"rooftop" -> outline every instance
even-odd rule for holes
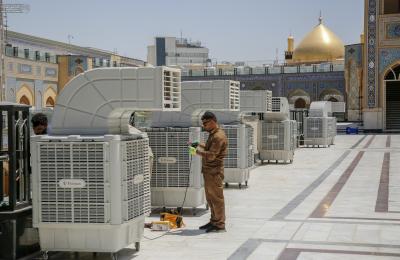
[[[168,232],[152,232],[146,228],[141,245],[141,249],[138,253],[131,249],[124,249],[119,254],[119,259],[301,259],[400,259],[400,253],[400,155],[400,135],[338,135],[334,145],[329,148],[303,148],[296,150],[293,164],[274,164],[258,166],[251,173],[248,188],[239,189],[235,186],[224,190],[226,204],[227,232],[206,234],[197,227],[208,222],[210,214],[204,209],[196,216],[191,216],[188,210],[184,216],[185,228]],[[92,255],[81,253],[78,259],[92,259]],[[159,220],[156,214],[146,219],[146,221]],[[109,255],[99,254],[96,259],[108,259]],[[66,259],[67,253],[53,259]]]

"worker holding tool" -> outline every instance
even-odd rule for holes
[[[200,144],[196,142],[192,143],[188,150],[193,155],[198,155],[202,157],[202,171],[204,179],[204,183],[206,199],[211,211],[211,215],[210,222],[204,225],[199,227],[207,232],[216,232],[225,231],[225,210],[223,190],[224,168],[224,158],[227,153],[227,139],[223,130],[218,127],[216,116],[211,112],[205,112],[201,118],[204,130],[208,132],[209,136],[206,144]]]

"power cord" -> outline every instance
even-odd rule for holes
[[[155,240],[164,236],[169,233],[172,233],[170,231],[166,231],[165,233],[159,236],[153,238],[145,237],[147,236],[143,235],[144,238],[151,241],[151,240]]]
[[[177,233],[170,230],[168,231],[167,231],[164,233],[156,237],[152,238],[146,237],[144,234],[143,236],[147,241],[151,240],[149,241],[155,240],[164,236],[168,234],[172,234]],[[180,230],[175,230],[178,231]]]
[[[174,233],[170,231],[168,231],[164,233],[163,234],[153,238],[150,238],[144,235],[142,236],[146,239],[151,241],[154,240],[158,239],[170,233]],[[185,190],[184,198],[182,204],[181,208],[180,206],[181,212],[177,212],[181,215],[182,215],[183,207],[186,200],[188,188],[189,188],[189,186],[188,184]],[[190,153],[189,156],[189,176],[191,175],[192,171],[192,161],[193,157]]]
[[[182,207],[181,205],[180,210],[182,212],[177,212],[180,213],[182,216],[183,211],[183,207],[186,199],[187,193],[189,186],[189,184],[188,184],[185,190],[184,198],[182,203]],[[190,176],[192,173],[192,161],[193,157],[190,153],[189,155],[189,179],[190,181]]]

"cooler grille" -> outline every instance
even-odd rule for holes
[[[151,187],[189,187],[190,164],[190,160],[188,152],[188,142],[190,139],[190,135],[189,128],[152,128],[150,129],[146,129],[152,151],[154,156],[151,180]],[[167,163],[168,160],[174,160],[174,162]]]
[[[306,121],[305,137],[308,138],[324,138],[328,137],[328,131],[326,123],[327,118],[321,117],[309,117],[305,119]]]
[[[108,160],[108,150],[110,146],[105,142],[43,142],[39,143],[39,165],[40,181],[39,186],[41,209],[40,207],[41,222],[54,223],[109,223],[111,213],[109,209],[110,195],[110,186],[108,178],[114,178],[112,170],[109,177],[107,173],[110,162]],[[127,213],[124,220],[128,220],[146,214],[150,212],[150,177],[148,157],[148,139],[143,139],[121,141],[121,151],[109,151],[113,152],[121,152],[122,161],[113,164],[122,163],[122,177],[121,184],[124,189],[122,204],[128,204]],[[71,179],[84,182],[84,186],[75,188],[62,188],[59,183],[63,179]]]
[[[61,143],[63,142],[49,143],[41,143],[39,147],[40,155],[40,170],[41,218],[43,222],[65,222],[88,223],[106,223],[104,211],[105,203],[104,170],[104,143]],[[59,184],[61,179],[79,179],[85,182],[85,187],[77,189],[65,188],[61,188]]]
[[[254,165],[254,149],[253,145],[254,141],[254,130],[252,127],[248,126],[246,126],[247,147],[248,154],[247,163],[247,167],[253,167]]]
[[[126,141],[126,161],[127,167],[126,180],[122,182],[126,188],[125,193],[128,205],[128,215],[126,220],[130,220],[137,217],[150,213],[151,209],[150,179],[149,159],[148,149],[149,143],[148,139],[139,139],[141,140]],[[134,179],[139,177],[143,177],[143,181],[138,181]]]
[[[280,122],[270,122],[262,121],[260,122],[261,126],[261,131],[262,145],[261,149],[264,150],[285,150],[285,124]]]
[[[252,167],[254,164],[254,151],[253,146],[254,130],[249,126],[245,125],[245,136],[243,137],[240,136],[240,129],[241,125],[220,125],[221,129],[224,130],[228,142],[227,153],[226,157],[224,159],[224,168],[240,168],[238,162],[241,156],[246,157],[246,163],[245,168]],[[207,141],[209,134],[206,132],[202,132],[202,138],[203,142]],[[245,145],[243,148],[240,144],[240,138],[245,138]]]

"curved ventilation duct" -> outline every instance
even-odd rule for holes
[[[309,117],[330,117],[332,113],[332,103],[329,101],[315,101],[310,104]]]
[[[58,96],[51,123],[51,135],[67,135],[76,134],[85,135],[122,134],[128,132],[128,123],[132,113],[136,111],[181,111],[181,74],[179,69],[174,69],[166,67],[146,67],[136,68],[127,67],[123,68],[101,68],[87,71],[79,75],[66,84],[62,92]]]
[[[264,119],[265,121],[274,122],[278,122],[286,120],[290,119],[289,118],[289,105],[288,101],[286,97],[272,97],[272,112],[268,112],[264,114]]]
[[[180,127],[201,126],[200,116],[206,111],[210,111],[214,112],[219,111],[225,111],[225,113],[238,112],[240,111],[240,105],[239,82],[226,80],[218,80],[214,81],[190,81],[182,82],[182,112],[176,113],[154,112],[152,120],[152,127]],[[217,120],[221,123],[219,119]]]

